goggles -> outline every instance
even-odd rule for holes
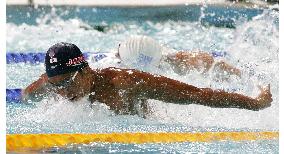
[[[74,81],[74,80],[78,73],[78,71],[76,71],[75,74],[69,77],[64,79],[64,80],[61,81],[56,83],[51,83],[53,82],[48,81],[51,85],[57,88],[65,88],[71,85]]]

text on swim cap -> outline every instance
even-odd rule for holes
[[[152,62],[153,58],[154,57],[147,56],[143,54],[140,53],[138,59],[138,63],[145,64],[150,64]]]
[[[68,63],[65,64],[68,66],[80,64],[83,62],[85,62],[85,60],[83,56],[81,56],[71,59],[69,59]]]

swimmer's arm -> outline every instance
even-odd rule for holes
[[[27,87],[22,91],[22,100],[25,101],[33,99],[31,100],[35,101],[40,101],[43,97],[46,92],[47,92],[45,86],[48,80],[48,78],[46,74],[47,73],[45,73],[40,76],[40,78],[36,81],[35,81]]]
[[[178,52],[173,54],[169,54],[163,57],[164,61],[170,64],[173,68],[175,72],[179,74],[183,74],[189,70],[195,69],[199,71],[203,71],[203,73],[207,72],[212,68],[214,69],[212,70],[217,70],[225,72],[229,74],[230,75],[236,75],[240,77],[241,77],[241,70],[231,65],[224,61],[215,61],[213,56],[211,54],[204,52],[198,51],[200,52],[180,51]]]
[[[149,99],[154,99],[163,101],[178,104],[198,104],[207,106],[211,107],[226,108],[236,108],[252,110],[260,110],[270,106],[272,101],[269,85],[266,89],[261,89],[260,95],[256,98],[252,98],[241,94],[235,93],[226,92],[222,90],[213,90],[209,88],[200,88],[190,85],[171,79],[161,76],[155,76],[144,72],[134,71],[131,77],[134,84],[128,87],[135,87],[134,91],[138,91],[140,96],[145,97]],[[132,83],[128,81],[127,84]]]

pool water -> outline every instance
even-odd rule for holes
[[[86,97],[78,103],[72,103],[58,96],[42,100],[41,102],[30,102],[26,104],[18,104],[7,102],[6,110],[7,128],[7,134],[22,133],[98,133],[121,132],[185,132],[208,131],[278,131],[279,114],[278,109],[279,100],[278,91],[278,79],[279,27],[278,22],[279,12],[271,8],[250,8],[202,5],[187,5],[189,6],[166,7],[154,8],[150,7],[142,8],[133,8],[51,7],[38,6],[37,9],[21,6],[7,6],[7,22],[6,26],[7,34],[7,52],[23,53],[34,52],[44,53],[51,45],[62,41],[74,43],[84,52],[111,52],[117,49],[119,43],[134,34],[148,35],[168,47],[178,50],[200,50],[208,52],[225,51],[228,56],[221,58],[242,69],[243,73],[241,78],[231,76],[227,81],[218,81],[214,74],[210,72],[206,75],[193,71],[185,75],[178,75],[165,64],[162,69],[151,68],[146,70],[152,73],[158,74],[200,87],[210,87],[216,89],[224,89],[255,97],[259,92],[258,85],[266,85],[270,83],[273,100],[271,107],[257,112],[238,109],[219,109],[196,105],[177,105],[149,99],[149,104],[155,112],[145,119],[135,115],[116,115],[104,105],[97,102],[91,109]],[[126,144],[92,143],[88,145],[71,145],[65,148],[44,149],[45,152],[105,153],[110,152],[159,153],[163,152],[172,153],[198,152],[219,153],[278,153],[278,140],[267,140],[263,141],[236,142],[192,143],[152,144]],[[44,64],[12,63],[7,65],[7,83],[6,88],[24,88],[39,77],[44,71]],[[120,66],[110,60],[90,63],[92,68],[102,68],[110,66]]]

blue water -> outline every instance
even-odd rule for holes
[[[254,9],[242,7],[234,7],[234,4],[229,10],[227,6],[214,6],[206,7],[199,5],[192,5],[188,6],[183,6],[161,7],[157,8],[149,7],[137,8],[117,7],[119,8],[111,7],[101,7],[97,8],[87,7],[80,7],[68,6],[56,7],[52,8],[48,6],[38,6],[35,10],[33,7],[13,6],[7,6],[7,22],[11,22],[15,23],[19,25],[23,23],[31,24],[35,25],[39,23],[36,19],[40,18],[53,11],[51,10],[55,8],[56,14],[60,15],[63,20],[78,18],[84,22],[94,26],[103,22],[107,25],[118,22],[123,23],[131,21],[136,21],[142,24],[147,20],[152,21],[156,23],[170,20],[177,21],[190,21],[192,22],[200,20],[203,24],[207,24],[216,26],[227,27],[234,27],[235,25],[234,20],[241,18],[247,18],[245,19],[250,20],[255,16],[262,13],[263,9],[254,8]],[[76,10],[74,11],[68,11],[70,10]],[[201,20],[200,18],[204,14]]]
[[[43,152],[72,153],[76,152],[77,153],[83,153],[81,149],[86,149],[87,153],[148,153],[152,154],[161,153],[216,153],[266,153],[264,154],[271,153],[277,153],[279,147],[277,139],[272,141],[260,141],[250,142],[252,141],[246,142],[234,142],[226,141],[222,142],[206,143],[189,143],[189,142],[165,144],[159,143],[161,144],[121,144],[97,143],[93,143],[88,145],[84,145],[72,146],[60,149],[54,148],[43,150]]]
[[[259,92],[257,85],[271,84],[271,89],[274,100],[271,107],[259,112],[236,109],[222,109],[212,108],[196,105],[182,105],[168,104],[160,101],[150,100],[149,104],[155,112],[145,119],[138,116],[122,115],[117,116],[105,106],[97,102],[91,109],[86,98],[75,104],[61,98],[47,98],[40,102],[30,102],[26,104],[15,104],[8,102],[6,107],[7,115],[7,133],[11,134],[18,133],[94,133],[117,132],[162,132],[229,131],[278,131],[279,114],[278,109],[278,69],[278,57],[279,49],[278,45],[279,31],[278,19],[279,13],[273,9],[247,8],[203,5],[153,8],[118,8],[66,7],[44,7],[40,6],[36,8],[17,6],[7,6],[7,52],[45,52],[52,44],[62,41],[72,42],[79,46],[83,52],[109,52],[116,50],[118,43],[135,34],[141,34],[151,36],[168,47],[180,50],[201,50],[209,52],[216,51],[225,51],[229,54],[223,59],[242,69],[244,74],[241,78],[231,77],[225,82],[216,81],[214,74],[210,73],[206,76],[194,71],[184,75],[178,75],[165,65],[163,71],[153,68],[147,71],[159,74],[190,84],[200,87],[208,87],[226,89],[237,89],[236,92],[255,97]],[[120,144],[94,143],[87,145],[76,145],[58,149],[48,149],[42,150],[62,153],[66,152],[89,153],[100,153],[114,152],[125,153],[129,152],[138,153],[144,152],[151,153],[175,153],[197,152],[220,153],[278,153],[278,140],[267,140],[265,141],[196,143],[150,144]],[[44,71],[44,64],[29,64],[19,63],[7,65],[7,88],[24,88],[39,77]],[[90,63],[92,68],[101,68],[118,65],[111,58],[107,61]]]

